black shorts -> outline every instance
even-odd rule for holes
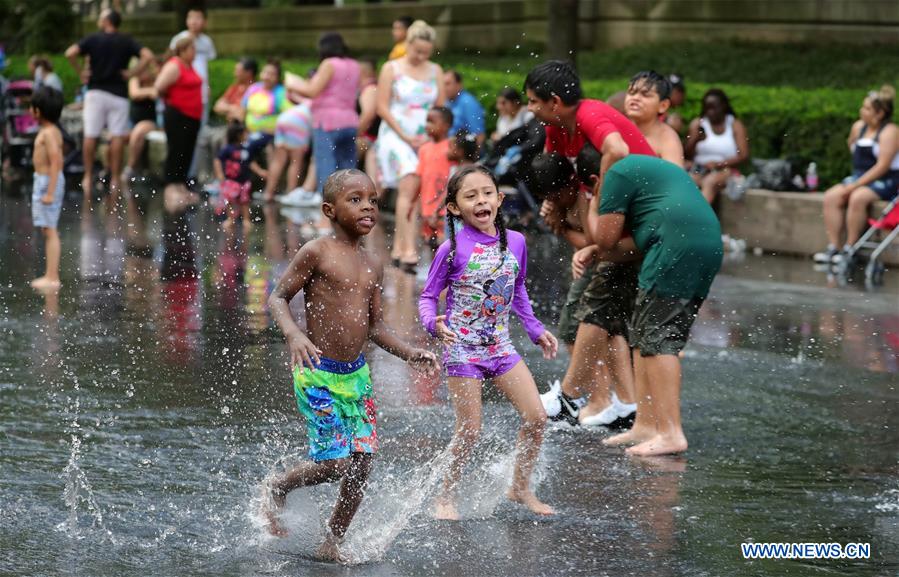
[[[628,322],[632,314],[637,291],[637,279],[639,272],[639,262],[618,263],[602,262],[595,269],[593,278],[581,297],[580,305],[575,317],[580,322],[596,325],[607,331],[610,336],[622,335],[628,337]]]
[[[651,291],[639,289],[629,327],[629,343],[632,348],[639,349],[642,356],[669,355],[677,355],[685,346],[697,314],[705,297],[694,297],[690,299],[662,297]]]

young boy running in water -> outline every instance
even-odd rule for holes
[[[420,368],[430,371],[439,369],[435,355],[428,351],[411,347],[398,338],[382,318],[382,264],[362,247],[361,240],[376,225],[379,212],[377,191],[371,179],[359,170],[338,170],[325,182],[322,212],[332,223],[334,235],[312,241],[302,246],[273,291],[269,303],[274,319],[286,337],[291,356],[294,387],[298,409],[306,418],[311,460],[269,480],[270,494],[263,496],[269,504],[264,511],[272,534],[283,537],[287,533],[278,521],[278,512],[284,506],[287,494],[296,488],[341,480],[340,493],[328,526],[328,534],[318,553],[323,559],[342,561],[339,545],[362,500],[374,453],[377,449],[376,414],[369,369],[362,352],[368,340]],[[305,293],[306,333],[302,331],[291,314],[288,303],[301,290]]]

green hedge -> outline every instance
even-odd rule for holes
[[[756,158],[784,157],[793,160],[796,166],[804,167],[810,160],[818,164],[822,188],[843,178],[850,170],[850,160],[845,141],[852,123],[858,116],[858,109],[866,91],[862,88],[845,89],[750,86],[742,84],[713,84],[691,81],[683,116],[688,119],[698,114],[702,95],[709,87],[718,86],[727,92],[735,109],[746,125],[749,133],[752,156]],[[488,113],[488,127],[496,124],[493,116],[495,95],[506,85],[521,89],[527,69],[535,62],[534,58],[509,63],[504,67],[487,69],[482,62],[473,63],[470,57],[451,56],[438,59],[443,66],[457,68],[464,75],[466,87],[479,98]],[[592,79],[587,72],[583,88],[588,96],[603,99],[627,86],[627,77]],[[210,64],[211,93],[216,99],[231,82],[234,60],[220,59]],[[77,78],[63,57],[53,57],[54,65],[65,83],[68,98],[72,99]],[[316,64],[313,59],[284,61],[284,69],[303,74]],[[14,57],[7,72],[9,76],[24,76],[26,72],[25,58]]]
[[[852,124],[858,117],[858,109],[866,92],[862,90],[822,88],[810,90],[788,87],[763,87],[727,84],[709,84],[696,82],[689,85],[688,98],[682,114],[687,120],[699,115],[702,95],[709,87],[720,87],[727,93],[736,112],[746,125],[750,139],[751,155],[756,158],[788,158],[798,167],[804,168],[808,162],[815,161],[819,168],[821,187],[837,182],[847,175],[850,168],[850,158],[846,145],[846,139]],[[521,90],[525,73],[513,70],[489,71],[469,65],[453,64],[464,75],[466,88],[473,92],[489,112],[493,111],[494,95],[506,84]],[[604,99],[616,92],[626,88],[628,79],[622,77],[617,79],[588,79],[583,82],[584,92],[590,97]]]

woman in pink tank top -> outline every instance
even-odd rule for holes
[[[318,183],[317,188],[320,193],[324,183],[330,174],[337,170],[356,167],[356,132],[359,122],[356,101],[359,90],[360,67],[357,61],[348,57],[348,50],[341,35],[334,31],[322,35],[317,43],[321,64],[309,81],[291,75],[285,84],[289,91],[312,99],[311,107],[313,130],[313,153]]]

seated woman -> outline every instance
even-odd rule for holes
[[[496,99],[496,109],[498,114],[496,130],[491,136],[491,140],[495,143],[515,129],[523,126],[534,116],[522,104],[520,92],[510,87],[505,87],[499,94]]]
[[[235,64],[234,75],[234,81],[216,101],[213,107],[213,111],[224,118],[228,122],[236,121],[243,122],[245,117],[242,107],[242,100],[247,90],[256,80],[258,65],[255,59],[249,58],[243,58]]]
[[[858,241],[866,227],[869,205],[878,200],[888,201],[896,197],[899,178],[899,128],[891,122],[894,107],[895,89],[885,84],[879,91],[872,91],[865,98],[859,112],[860,119],[853,124],[848,139],[849,148],[852,154],[852,175],[826,191],[823,206],[828,245],[825,251],[814,255],[815,261],[820,263],[841,262],[849,248]],[[846,237],[842,252],[838,248],[845,227]]]
[[[128,143],[128,161],[123,171],[121,178],[123,184],[130,187],[131,179],[135,176],[138,164],[142,156],[147,135],[151,132],[158,129],[157,120],[157,104],[158,94],[154,85],[159,69],[164,63],[161,58],[157,58],[152,64],[148,66],[139,74],[130,78],[128,84],[128,93],[130,101],[129,116],[132,126]]]
[[[686,159],[692,160],[691,173],[695,182],[708,202],[713,203],[718,193],[725,188],[732,171],[749,158],[749,146],[747,132],[742,122],[738,119],[726,95],[722,90],[713,88],[706,92],[702,100],[702,113],[700,118],[695,119],[690,123],[685,150]]]
[[[260,76],[260,81],[249,86],[244,94],[241,104],[241,115],[252,139],[263,138],[267,144],[273,142],[278,115],[292,107],[292,103],[288,100],[286,90],[281,83],[282,72],[280,62],[276,60],[270,60],[263,66]]]

